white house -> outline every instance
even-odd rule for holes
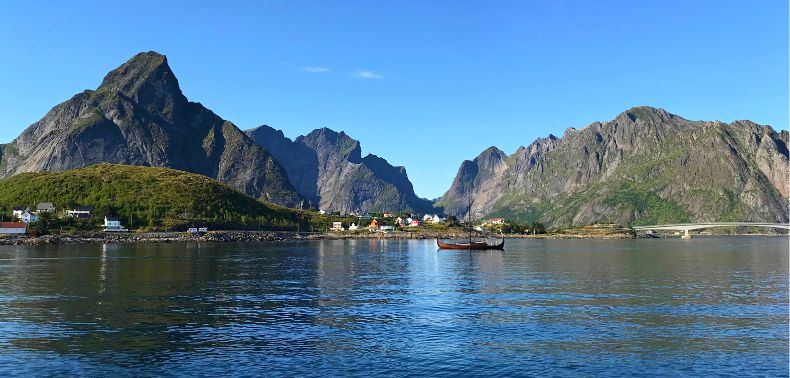
[[[403,218],[399,216],[400,217],[397,217],[395,221],[396,221],[396,224],[401,225],[405,224],[404,223],[404,219]]]
[[[35,213],[31,213],[27,208],[22,214],[21,218],[23,223],[28,224],[37,222],[39,218]]]
[[[47,213],[51,213],[55,212],[55,208],[53,204],[51,203],[38,203],[36,207],[36,213],[40,214],[45,212]]]
[[[488,219],[487,222],[489,224],[496,225],[500,224],[504,224],[505,222],[504,218],[490,218],[492,219]]]
[[[412,220],[408,223],[407,227],[417,227],[421,226],[421,221],[418,219],[413,219],[415,220]]]
[[[388,225],[383,225],[379,227],[380,231],[389,232],[394,231],[394,226]]]
[[[336,231],[344,231],[344,229],[342,226],[342,222],[333,222],[333,224],[331,230]]]
[[[434,215],[431,220],[432,223],[437,224],[443,222],[445,219],[438,216],[439,215]]]
[[[326,211],[324,210],[319,210],[319,214],[324,215],[326,214]]]
[[[0,234],[26,234],[26,224],[19,222],[0,222]]]
[[[353,223],[349,226],[348,230],[352,231],[357,230],[358,230],[358,226],[354,223]]]
[[[15,207],[12,211],[12,215],[14,219],[16,219],[21,220],[22,218],[23,213],[25,209],[20,207]]]
[[[123,227],[119,219],[114,217],[109,216],[105,216],[103,226],[104,232],[128,232],[129,230]]]
[[[424,223],[425,222],[428,222],[432,220],[433,217],[430,215],[429,214],[425,214],[423,218]]]
[[[412,223],[413,219],[410,217],[408,217],[407,219],[406,217],[405,224],[407,224],[407,225]]]

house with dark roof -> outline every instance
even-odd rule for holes
[[[36,207],[36,208],[35,212],[39,214],[44,213],[54,213],[56,208],[55,207],[53,203],[38,203]]]

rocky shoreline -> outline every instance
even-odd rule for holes
[[[36,245],[59,244],[123,244],[146,243],[176,243],[199,242],[251,242],[274,241],[305,240],[321,239],[320,234],[310,234],[291,232],[261,231],[218,231],[200,235],[196,235],[180,232],[123,233],[89,233],[73,235],[48,235],[35,237],[31,236],[11,236],[0,238],[0,245]]]
[[[338,240],[361,239],[432,239],[436,238],[447,239],[464,239],[467,235],[456,233],[412,233],[408,232],[384,233],[313,233],[278,231],[213,231],[202,235],[196,235],[180,232],[120,233],[108,233],[94,232],[69,235],[21,236],[12,236],[0,237],[0,245],[48,245],[71,244],[123,244],[146,243],[235,242],[293,241],[300,240]],[[554,234],[532,235],[506,235],[507,238],[561,239],[633,239],[634,235],[620,233],[619,234],[597,235]]]
[[[0,245],[50,245],[73,244],[125,244],[148,243],[217,243],[316,240],[382,239],[402,240],[406,239],[419,240],[440,238],[441,239],[466,239],[466,234],[452,233],[415,233],[407,232],[385,233],[316,233],[277,231],[214,231],[199,236],[181,232],[118,233],[107,233],[95,232],[72,235],[19,236],[10,236],[0,237]],[[509,239],[542,239],[546,240],[583,239],[611,240],[622,239],[662,238],[662,236],[648,236],[622,232],[605,234],[583,234],[565,233],[530,235],[504,235]],[[754,236],[777,236],[773,234],[754,234]]]

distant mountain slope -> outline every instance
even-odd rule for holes
[[[269,154],[231,123],[221,118],[200,104],[188,101],[181,91],[177,80],[163,55],[153,52],[139,54],[106,75],[101,85],[95,91],[87,90],[56,106],[39,121],[29,127],[11,143],[3,147],[0,157],[0,177],[7,177],[21,172],[59,171],[101,163],[114,163],[145,166],[167,167],[205,175],[226,183],[252,196],[287,206],[296,206],[302,200],[287,180],[285,172]]]
[[[552,136],[537,140],[527,147],[521,147],[511,156],[492,146],[473,160],[463,162],[450,188],[438,202],[450,215],[465,216],[468,210],[467,203],[470,193],[475,197],[474,216],[503,215],[524,220],[540,221],[552,226],[582,225],[601,222],[613,222],[621,224],[651,224],[668,222],[737,220],[750,221],[787,222],[790,169],[788,161],[788,133],[746,121],[738,121],[728,124],[718,122],[690,121],[656,108],[636,106],[609,122],[596,122],[580,130],[568,129],[562,139]]]
[[[306,221],[297,211],[261,202],[226,185],[204,176],[171,169],[151,167],[102,164],[89,167],[59,172],[23,173],[0,181],[0,208],[7,210],[14,206],[30,206],[40,202],[52,202],[61,210],[70,206],[94,206],[98,217],[111,213],[120,215],[127,219],[131,215],[138,225],[154,225],[183,222],[192,219],[202,219],[219,222],[260,224],[269,227],[285,228],[290,227],[295,228]]]
[[[301,195],[323,210],[347,212],[356,211],[367,211],[406,210],[418,212],[426,212],[434,210],[432,203],[415,195],[412,185],[408,178],[404,167],[394,167],[384,159],[372,154],[362,157],[360,143],[342,132],[338,133],[327,128],[317,129],[305,136],[301,136],[292,141],[280,131],[266,125],[247,131],[248,135],[272,154],[283,165],[292,184]]]

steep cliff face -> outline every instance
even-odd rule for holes
[[[304,136],[299,136],[293,141],[285,137],[282,132],[266,125],[247,131],[248,135],[259,144],[272,153],[278,161],[282,162],[290,180],[301,195],[310,201],[312,205],[324,210],[340,212],[402,210],[421,212],[426,212],[434,209],[430,201],[417,197],[403,167],[394,167],[384,159],[371,154],[362,158],[360,143],[342,132],[339,133],[326,128],[318,129]]]
[[[87,90],[54,107],[39,121],[30,126],[15,140],[3,148],[0,164],[0,178],[23,172],[59,171],[102,163],[166,167],[205,175],[226,183],[252,196],[287,206],[296,206],[302,200],[287,180],[285,172],[272,156],[231,123],[221,118],[198,103],[189,102],[183,94],[165,56],[154,52],[139,54],[105,76],[102,83],[95,91]]]
[[[635,224],[692,221],[724,221],[729,220],[786,222],[788,218],[789,165],[788,160],[788,134],[748,121],[737,121],[730,124],[687,120],[660,109],[636,106],[607,123],[596,122],[580,130],[568,129],[561,139],[551,136],[520,148],[511,156],[492,159],[490,148],[474,160],[463,163],[451,187],[438,203],[457,216],[465,216],[468,210],[466,203],[471,191],[475,199],[474,215],[502,215],[529,221],[541,221],[552,226],[581,225],[600,222]]]

